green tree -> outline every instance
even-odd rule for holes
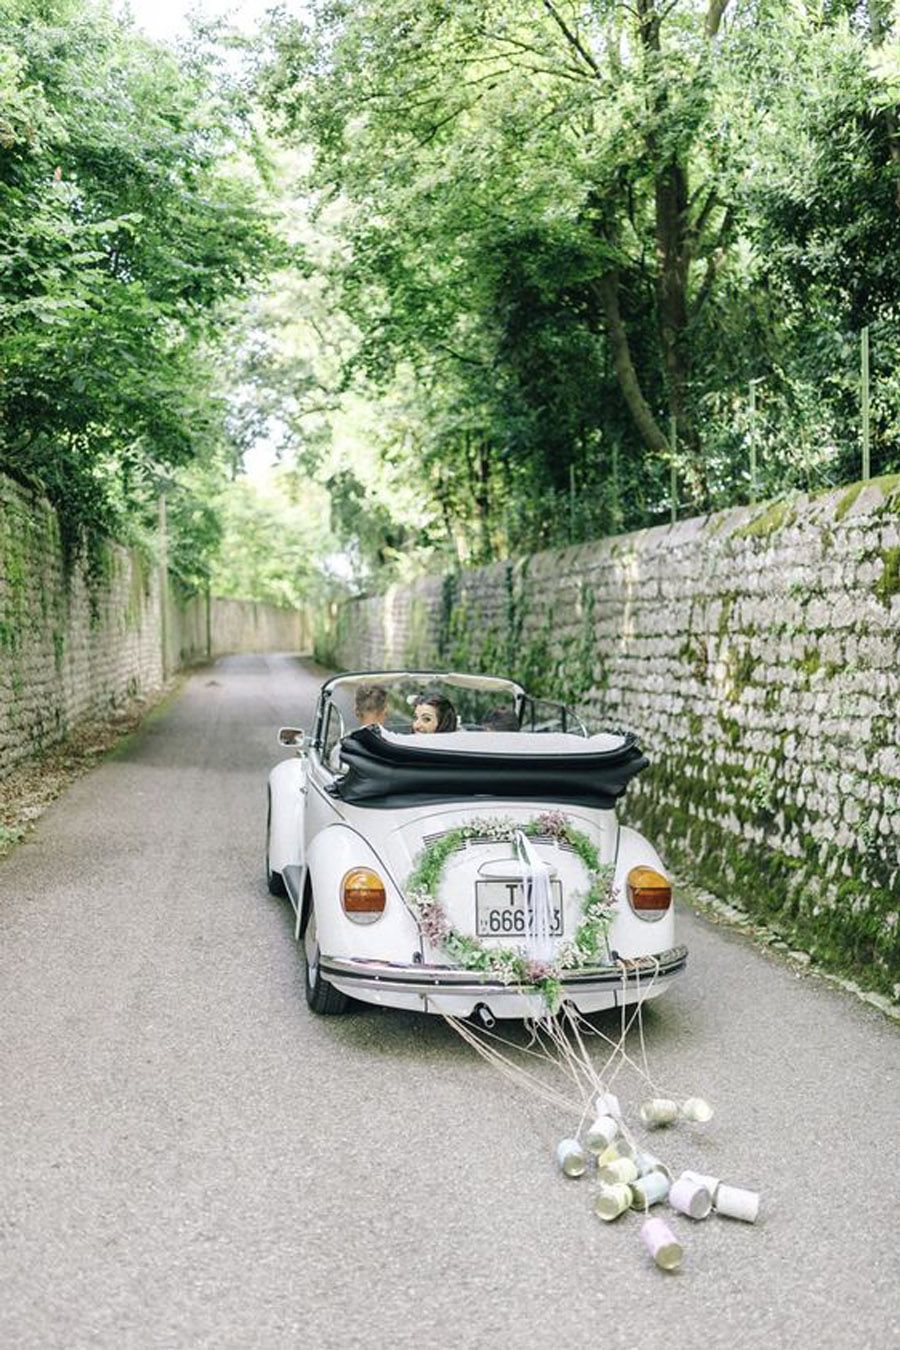
[[[327,572],[327,557],[336,550],[328,526],[328,503],[326,491],[306,485],[301,500],[292,499],[294,484],[290,474],[277,473],[269,484],[263,487],[245,479],[236,480],[219,493],[215,513],[222,533],[211,569],[211,586],[217,595],[294,607],[329,596],[339,589],[339,579]]]
[[[845,252],[859,272],[858,294],[879,298],[868,320],[897,328],[896,152],[889,78],[867,60],[873,33],[857,9],[679,3],[664,7],[479,0],[419,6],[414,14],[388,0],[380,5],[317,4],[311,22],[280,24],[260,89],[281,134],[315,148],[310,187],[323,217],[336,211],[340,241],[323,268],[333,304],[359,331],[354,357],[345,367],[371,405],[373,438],[388,427],[383,409],[403,403],[404,414],[382,456],[431,497],[430,544],[442,528],[476,558],[661,518],[666,506],[669,418],[677,420],[680,471],[694,505],[724,504],[746,489],[748,381],[765,376],[755,434],[766,442],[766,488],[826,480],[856,436],[852,405],[858,394],[850,334],[863,313],[841,286],[803,276],[804,230],[816,269]],[[890,466],[892,413],[879,411],[883,466]],[[796,188],[804,208],[784,210]],[[889,366],[892,352],[884,333],[881,360]]]
[[[167,473],[196,459],[214,459],[229,442],[228,411],[216,368],[223,345],[235,342],[236,300],[283,255],[252,176],[245,170],[253,140],[245,106],[225,81],[208,44],[181,54],[150,41],[99,0],[6,0],[0,26],[0,467],[42,488],[57,505],[71,551],[107,532],[121,533],[130,515],[140,514]]]

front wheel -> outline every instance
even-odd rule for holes
[[[338,1015],[346,1010],[350,1002],[349,997],[337,989],[321,975],[319,967],[319,950],[315,906],[311,901],[310,911],[303,937],[304,983],[306,1000],[310,1009],[319,1015]]]

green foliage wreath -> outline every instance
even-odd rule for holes
[[[561,976],[564,970],[600,965],[609,959],[607,936],[614,914],[613,867],[601,863],[597,850],[587,835],[573,827],[563,814],[549,811],[523,824],[503,817],[477,818],[445,834],[421,853],[407,883],[406,897],[419,918],[422,933],[430,943],[441,947],[456,965],[469,970],[487,972],[505,983],[541,992],[551,1012],[558,1008],[562,993]],[[518,830],[530,837],[549,836],[572,847],[589,874],[589,887],[582,901],[580,921],[572,939],[561,944],[553,962],[535,961],[519,948],[489,946],[477,937],[461,933],[450,922],[437,896],[448,857],[473,840],[512,843]]]

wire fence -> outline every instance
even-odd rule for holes
[[[835,457],[833,462],[838,469],[836,479],[815,484],[809,481],[804,485],[809,489],[825,488],[849,481],[870,482],[872,474],[872,386],[870,325],[865,325],[858,335],[859,358],[856,394],[859,434],[858,455],[851,460],[851,465],[858,466],[858,472],[848,471],[847,456]],[[747,381],[742,421],[742,434],[746,450],[746,492],[737,494],[728,501],[716,502],[717,509],[738,504],[737,497],[754,505],[763,496],[772,495],[764,490],[761,472],[764,454],[760,417],[760,401],[769,377],[761,376]],[[683,504],[681,489],[683,479],[676,421],[672,417],[669,426],[670,462],[668,500],[668,515],[672,524],[679,518]]]

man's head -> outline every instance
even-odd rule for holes
[[[362,725],[383,725],[387,714],[387,693],[384,688],[374,685],[360,685],[357,689],[355,695],[355,709],[356,717]]]

